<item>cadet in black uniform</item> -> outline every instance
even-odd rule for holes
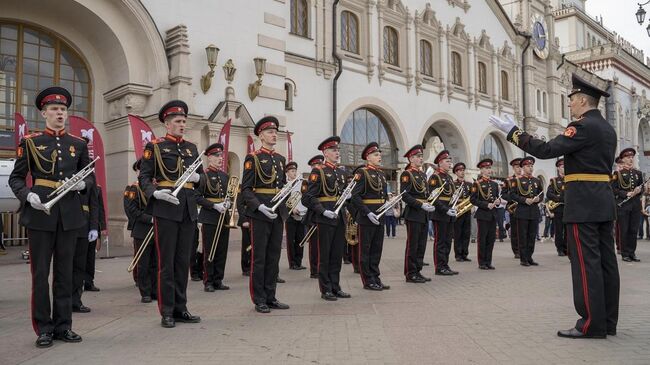
[[[434,158],[434,163],[438,165],[438,169],[434,173],[429,179],[428,183],[430,191],[442,186],[442,192],[434,203],[435,209],[431,216],[434,226],[434,257],[435,275],[441,275],[446,276],[459,274],[458,272],[451,270],[448,264],[452,241],[453,233],[453,224],[456,218],[457,212],[449,205],[452,197],[455,192],[455,186],[452,178],[449,174],[452,161],[448,150],[443,150]]]
[[[633,167],[633,162],[636,151],[632,148],[626,148],[618,155],[624,166],[613,175],[611,183],[617,204],[617,232],[620,243],[622,260],[628,262],[636,262],[640,261],[635,254],[637,243],[637,236],[641,214],[641,202],[640,195],[643,190],[643,173]]]
[[[491,116],[490,122],[508,134],[508,140],[529,153],[541,158],[554,158],[564,155],[566,176],[564,221],[567,225],[568,247],[571,263],[573,282],[573,297],[576,310],[581,317],[571,329],[559,331],[557,336],[575,338],[603,338],[607,335],[616,335],[620,282],[612,235],[616,209],[613,191],[609,183],[611,168],[614,161],[617,139],[615,130],[602,116],[597,108],[601,94],[608,98],[607,94],[573,74],[573,89],[569,96],[569,104],[571,115],[575,120],[568,125],[564,133],[547,142],[536,139],[518,128],[510,118],[506,121]]]
[[[137,180],[134,184],[128,185],[125,188],[123,194],[123,207],[125,214],[127,218],[127,231],[131,231],[131,237],[134,222],[134,218],[129,209],[130,199],[131,193],[135,184],[137,184]],[[138,286],[137,271],[137,267],[135,267],[132,272],[132,277],[134,282],[136,286]],[[139,173],[139,167],[140,159],[134,163],[133,168],[136,173]],[[133,242],[133,255],[135,256],[138,250],[138,247],[135,239]],[[137,163],[138,165],[138,171],[135,170]]]
[[[614,236],[615,240],[616,252],[617,254],[621,254],[621,248],[620,235],[618,221],[615,221],[615,226],[614,224],[615,229]],[[615,159],[615,165],[614,170],[612,173],[612,178],[619,170],[620,172],[623,168],[623,164],[621,159],[618,155]],[[618,206],[617,208],[617,214],[618,212]]]
[[[478,208],[474,215],[477,221],[477,257],[479,269],[486,270],[494,270],[492,263],[492,256],[494,245],[496,238],[497,212],[496,207],[502,203],[498,194],[499,189],[497,183],[491,179],[493,161],[488,158],[480,161],[477,166],[480,170],[479,180],[475,181],[471,189],[470,202]]]
[[[319,278],[318,271],[318,249],[316,236],[312,234],[312,235],[309,239],[309,256],[310,278],[317,279]],[[324,155],[317,155],[308,160],[308,165],[313,169],[320,168],[324,161]],[[312,219],[313,211],[308,209],[307,213],[303,219],[304,224],[307,230],[312,227]],[[303,192],[304,194],[307,190],[308,181],[303,181]]]
[[[421,264],[426,250],[429,213],[435,210],[434,206],[428,203],[427,200],[429,193],[426,174],[422,169],[423,161],[423,145],[416,145],[407,151],[404,157],[408,159],[409,163],[400,178],[400,188],[401,192],[406,192],[402,195],[402,199],[406,206],[402,215],[404,218],[407,231],[404,265],[404,274],[407,282],[414,283],[424,283],[431,280],[421,274],[422,266]]]
[[[79,313],[87,313],[92,310],[83,304],[81,299],[84,285],[84,280],[86,277],[86,268],[89,245],[90,242],[97,240],[99,226],[98,195],[94,186],[87,186],[85,190],[80,195],[80,199],[85,218],[86,223],[78,232],[73,263],[73,282],[72,305],[72,311]]]
[[[565,187],[564,182],[564,159],[562,158],[556,161],[557,173],[557,177],[551,179],[546,194],[548,200],[558,205],[550,212],[553,216],[554,234],[555,245],[559,256],[567,256],[566,232],[565,226],[563,222],[564,210],[564,191]]]
[[[303,270],[307,267],[302,266],[303,252],[303,248],[300,244],[305,236],[305,226],[303,222],[303,217],[298,212],[298,207],[295,207],[288,217],[285,223],[286,237],[287,257],[290,270]],[[296,162],[290,161],[285,167],[285,172],[288,182],[292,181],[297,178],[297,168],[298,166]]]
[[[46,123],[46,131],[31,134],[24,137],[17,148],[17,159],[9,179],[9,184],[14,194],[21,202],[20,224],[26,228],[28,233],[32,283],[31,315],[33,328],[38,337],[36,347],[50,347],[54,338],[67,342],[80,342],[82,338],[71,330],[73,256],[76,244],[77,230],[86,224],[78,192],[95,183],[93,174],[77,184],[51,208],[50,215],[46,214],[44,203],[50,200],[48,196],[63,180],[71,177],[90,163],[86,141],[80,138],[66,133],[64,128],[72,98],[68,91],[60,87],[52,87],[41,91],[35,99],[35,103]],[[53,306],[50,305],[49,272],[53,256]],[[33,184],[31,189],[27,187],[26,179],[27,173],[31,173]]]
[[[377,209],[384,204],[387,194],[387,185],[384,173],[381,169],[381,152],[376,142],[370,142],[362,152],[362,159],[367,161],[367,165],[356,172],[354,178],[357,182],[352,192],[351,202],[356,212],[356,221],[358,225],[358,257],[361,277],[364,289],[380,291],[390,289],[390,286],[381,283],[379,267],[383,246],[384,235],[383,231],[384,223],[384,217],[377,218]]]
[[[226,226],[231,218],[228,212],[231,203],[226,197],[229,180],[229,176],[218,168],[222,166],[223,154],[223,144],[215,143],[208,147],[204,153],[208,160],[208,167],[204,172],[203,179],[197,200],[201,208],[197,221],[202,224],[203,260],[203,275],[204,291],[211,292],[218,290],[227,290],[230,288],[223,284],[229,239],[229,230]],[[223,225],[218,239],[215,243],[218,222],[224,213]],[[213,261],[209,262],[209,256],[211,252],[213,243],[217,245]]]
[[[337,202],[346,186],[345,176],[337,167],[340,157],[339,145],[340,137],[334,136],[326,139],[318,146],[325,158],[325,162],[321,167],[313,169],[310,174],[307,191],[302,197],[302,204],[313,212],[312,221],[316,226],[315,234],[319,253],[318,258],[319,287],[321,292],[321,298],[333,302],[339,298],[350,298],[350,295],[342,290],[339,282],[343,254],[346,242],[345,237],[346,223],[344,219],[344,211],[335,212]]]
[[[248,217],[246,215],[246,207],[241,194],[241,183],[239,186],[239,192],[236,201],[236,206],[238,217],[237,225],[242,229],[241,258],[240,262],[243,276],[250,276],[251,259],[250,250],[250,225]]]
[[[453,226],[455,260],[461,262],[472,262],[468,257],[469,251],[469,246],[471,235],[471,214],[464,214],[456,219]],[[465,181],[465,175],[466,165],[461,162],[454,164],[452,171],[458,178],[454,181],[455,189],[463,189],[462,193],[458,201],[459,202],[469,198],[471,194],[471,183]]]
[[[353,204],[351,204],[351,197],[345,207],[347,212],[346,223],[348,226],[346,228],[346,255],[353,267],[353,272],[360,275],[359,245],[358,234],[358,225],[356,221],[357,212]],[[353,180],[355,175],[359,169],[364,167],[366,165],[361,165],[353,169],[351,174],[346,177],[347,183]],[[347,232],[348,229],[353,230],[355,233]],[[350,241],[347,241],[349,237]]]
[[[95,239],[89,242],[88,247],[85,268],[84,287],[84,291],[90,291],[97,292],[101,290],[94,284],[95,272],[96,254],[101,248],[101,241],[102,233],[107,230],[104,204],[101,185],[94,185],[94,194],[98,195],[97,205],[91,205],[90,209],[97,209],[98,223],[98,233]]]
[[[153,219],[152,215],[145,212],[148,200],[144,192],[137,181],[128,187],[125,196],[125,207],[131,226],[131,236],[134,241],[134,246],[137,252],[153,226]],[[137,274],[137,284],[141,297],[141,303],[149,303],[156,297],[157,279],[157,254],[152,237],[140,259],[135,270]],[[142,160],[140,159],[134,163],[132,167],[135,172],[139,173]]]
[[[511,248],[515,259],[520,259],[519,250],[519,239],[518,230],[515,223],[514,213],[518,204],[517,202],[510,197],[510,187],[513,182],[516,181],[516,178],[521,176],[522,170],[520,164],[522,158],[515,158],[509,162],[513,169],[513,174],[507,178],[502,189],[502,198],[508,202],[506,206],[510,219],[510,232]]]
[[[280,213],[272,212],[272,199],[287,181],[284,172],[285,158],[273,150],[277,140],[279,121],[274,116],[268,116],[259,120],[255,125],[254,132],[260,139],[262,147],[253,153],[248,155],[245,160],[241,194],[246,204],[246,214],[250,219],[251,241],[251,251],[250,294],[256,310],[261,313],[269,313],[271,309],[288,309],[289,306],[278,301],[276,297],[276,281],[278,277],[282,237],[283,233],[282,210],[286,216],[286,206],[282,203],[279,207]]]
[[[159,110],[158,119],[165,124],[167,135],[148,143],[145,148],[139,178],[139,183],[148,201],[146,212],[154,217],[155,240],[159,264],[158,271],[158,305],[161,316],[161,325],[166,328],[175,327],[175,322],[196,323],[200,322],[200,317],[190,314],[186,306],[187,300],[186,293],[192,243],[195,235],[197,214],[197,195],[194,189],[194,183],[200,182],[200,175],[203,171],[200,165],[181,189],[177,196],[171,195],[176,180],[180,178],[188,167],[200,156],[195,144],[184,139],[187,111],[187,106],[183,101],[175,100],[167,103]]]
[[[518,203],[514,213],[514,222],[518,234],[520,261],[520,265],[528,267],[539,265],[532,258],[534,251],[536,236],[538,229],[540,214],[538,203],[544,199],[542,182],[536,177],[532,176],[534,168],[535,158],[528,156],[522,159],[520,163],[523,171],[523,175],[511,181],[509,193],[510,198]]]

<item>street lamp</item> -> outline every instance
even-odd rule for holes
[[[637,4],[639,5],[639,8],[636,13],[637,22],[641,25],[643,24],[646,12],[643,8],[641,4]]]

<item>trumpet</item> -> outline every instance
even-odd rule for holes
[[[273,213],[287,197],[291,195],[292,190],[302,182],[303,178],[297,178],[286,184],[283,187],[271,200],[271,202],[277,202],[271,209]]]
[[[449,204],[453,210],[457,208],[456,206],[458,201],[462,195],[464,190],[464,185],[460,187],[462,188],[456,190],[452,196],[452,197]]]
[[[432,191],[427,199],[428,203],[433,204],[439,197],[442,193],[443,189],[447,183],[448,182],[444,182],[441,186],[437,188]]]
[[[131,262],[127,269],[129,273],[133,271],[137,265],[143,254],[154,236],[154,230],[153,226],[152,226],[147,234],[144,239],[142,243],[138,249]]]
[[[470,202],[470,198],[467,198],[462,200],[456,205],[455,209],[457,209],[457,213],[456,217],[460,217],[472,209],[472,203]]]
[[[209,262],[213,262],[216,253],[216,249],[217,243],[223,228],[225,218],[227,211],[220,215],[218,220],[216,232],[214,237],[208,259]],[[226,193],[224,200],[230,202],[232,198],[236,195],[239,183],[239,178],[236,176],[230,176],[228,183]],[[234,200],[230,203],[233,204]]]
[[[335,209],[334,213],[339,214],[340,210],[344,204],[347,199],[351,196],[353,189],[357,182],[353,180],[348,184],[335,204]],[[300,247],[303,247],[304,245],[311,237],[316,230],[317,227],[316,224],[313,224],[308,231],[303,239],[299,244]]]
[[[171,194],[176,197],[181,190],[190,178],[202,164],[201,154],[199,155],[195,161],[188,167],[185,170],[179,179],[174,184],[175,189]]]
[[[381,218],[388,210],[393,208],[396,204],[400,202],[402,198],[402,195],[407,191],[405,190],[398,195],[386,202],[381,206],[377,210],[378,216],[377,214],[377,219]]]
[[[45,213],[49,215],[52,207],[60,200],[76,185],[81,181],[92,174],[95,170],[94,165],[96,161],[100,159],[100,157],[97,157],[87,165],[64,182],[47,196],[48,198],[54,195],[56,195],[55,197],[43,205],[45,208]]]

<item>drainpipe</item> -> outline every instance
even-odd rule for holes
[[[526,38],[526,44],[522,52],[521,57],[521,65],[522,69],[521,73],[522,85],[522,101],[523,125],[523,130],[526,131],[527,106],[526,78],[525,61],[525,56],[527,51],[530,46],[531,40],[531,35],[525,32],[518,32],[518,34]]]
[[[332,135],[337,135],[337,90],[338,80],[342,72],[342,59],[338,55],[336,50],[337,28],[337,7],[340,0],[335,0],[333,4],[332,21],[332,55],[334,59],[337,63],[337,72],[333,80],[332,99]]]

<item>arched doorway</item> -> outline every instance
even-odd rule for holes
[[[391,181],[391,187],[394,188],[398,166],[397,150],[394,138],[386,122],[381,118],[379,114],[368,108],[359,108],[349,115],[343,127],[341,134],[341,165],[345,166],[352,169],[359,165],[365,164],[361,158],[361,154],[366,145],[371,142],[375,142],[379,143],[382,153],[382,161],[383,169],[386,173],[387,180]]]
[[[650,128],[649,119],[644,118],[639,121],[638,134],[637,133],[638,142],[638,155],[639,169],[644,173],[650,172]]]
[[[493,160],[493,164],[492,169],[493,173],[493,177],[504,179],[508,177],[508,161],[503,144],[501,142],[497,137],[492,134],[488,134],[484,139],[481,148],[479,160],[489,158]]]
[[[448,150],[451,155],[453,163],[462,162],[466,163],[470,168],[471,163],[468,159],[466,144],[460,131],[450,120],[444,119],[440,119],[432,123],[426,131],[423,136],[421,144],[425,147],[424,155],[425,161],[432,162],[438,153],[444,149]]]

